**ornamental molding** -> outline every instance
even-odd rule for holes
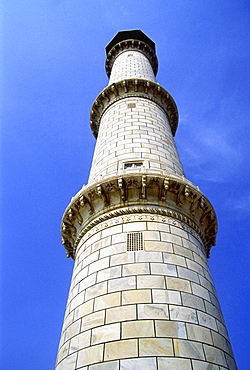
[[[215,212],[211,204],[198,188],[184,178],[170,177],[166,177],[159,175],[149,174],[133,173],[106,179],[96,184],[87,185],[74,197],[64,213],[61,226],[62,242],[66,249],[68,257],[75,258],[76,249],[81,239],[93,228],[104,221],[110,220],[115,217],[133,214],[140,214],[144,213],[173,218],[183,223],[194,230],[200,237],[203,243],[208,257],[211,248],[215,243],[217,228],[217,222]]]
[[[170,94],[161,86],[154,82],[142,79],[128,79],[120,81],[108,86],[98,95],[92,106],[90,116],[90,124],[93,135],[97,138],[100,124],[101,117],[108,108],[114,103],[125,98],[138,97],[147,99],[152,101],[162,108],[168,118],[173,136],[175,136],[178,124],[178,110],[174,100]]]
[[[155,75],[156,76],[158,69],[158,61],[155,53],[153,49],[147,44],[142,41],[137,40],[133,39],[127,39],[129,40],[124,40],[119,43],[118,43],[111,49],[107,55],[105,66],[106,72],[109,79],[111,72],[113,64],[117,56],[121,53],[128,50],[133,50],[138,51],[144,54],[148,59],[151,65]]]

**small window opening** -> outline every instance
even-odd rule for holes
[[[143,236],[142,232],[132,232],[127,234],[127,251],[136,251],[143,250]]]
[[[132,163],[125,163],[124,165],[124,169],[133,168],[137,168],[142,167],[142,164],[144,163],[140,162],[136,162]]]

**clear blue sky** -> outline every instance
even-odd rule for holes
[[[209,262],[231,339],[239,370],[249,370],[250,325],[249,304],[249,268],[250,212],[249,177],[250,137],[249,129],[250,73],[250,0],[94,0],[5,0],[0,5],[3,19],[2,48],[3,65],[1,78],[3,82],[1,140],[2,153],[1,234],[1,311],[2,353],[0,357],[0,369],[5,370],[51,370],[54,365],[71,275],[73,260],[66,259],[60,236],[60,223],[62,215],[70,200],[87,181],[95,142],[89,127],[89,112],[94,99],[107,84],[104,68],[106,43],[120,30],[140,28],[156,43],[159,62],[158,82],[172,94],[178,106],[180,118],[176,141],[187,178],[199,186],[215,207],[219,222],[219,234]]]

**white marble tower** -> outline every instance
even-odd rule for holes
[[[63,243],[69,256],[75,260],[74,269],[57,358],[57,370],[83,369],[88,370],[130,370],[134,369],[157,370],[223,370],[236,368],[226,329],[207,262],[210,249],[215,243],[217,224],[215,212],[207,198],[185,177],[173,138],[177,127],[178,115],[176,104],[168,92],[155,81],[158,66],[154,43],[140,30],[119,32],[107,46],[106,72],[109,78],[109,85],[99,95],[92,106],[90,118],[92,131],[97,140],[89,181],[72,200],[63,217],[62,226]]]

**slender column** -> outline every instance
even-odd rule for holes
[[[210,249],[214,244],[217,227],[216,215],[211,204],[198,188],[185,178],[173,137],[177,129],[178,114],[175,102],[168,92],[155,82],[157,63],[154,43],[139,30],[119,32],[107,47],[106,70],[111,82],[99,95],[93,105],[90,117],[92,132],[98,138],[88,184],[74,197],[64,213],[62,224],[62,237],[68,256],[75,259],[75,263],[57,360],[57,370],[78,369],[94,370],[119,369],[128,370],[144,368],[148,370],[183,369],[187,370],[214,369],[219,370],[236,368],[226,329],[207,262]]]

